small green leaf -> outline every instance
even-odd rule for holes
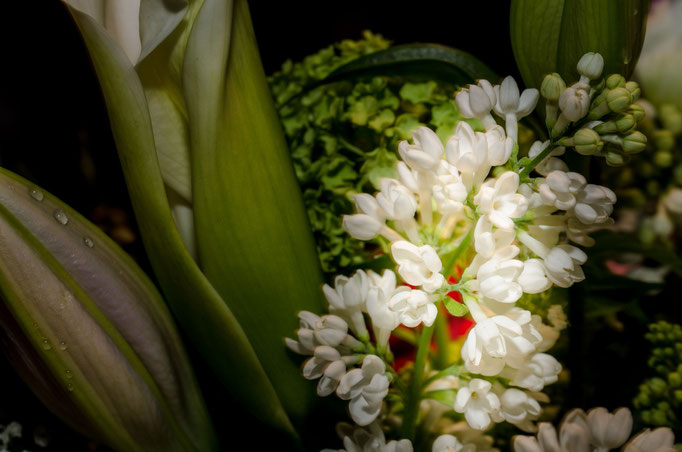
[[[581,56],[588,52],[599,52],[605,60],[604,74],[619,73],[627,77],[631,75],[639,56],[643,41],[650,0],[513,0],[511,4],[510,23],[512,45],[517,65],[527,87],[539,88],[545,75],[557,71],[567,82],[578,79],[576,65]]]
[[[437,87],[437,83],[433,80],[423,83],[405,83],[401,89],[399,94],[402,99],[415,104],[430,101],[434,91]]]
[[[464,303],[457,302],[457,301],[449,297],[445,297],[444,304],[449,313],[457,317],[461,317],[465,315],[468,311],[468,309]]]
[[[455,401],[456,397],[457,391],[453,389],[445,389],[439,390],[429,391],[423,394],[424,398],[435,400],[444,404],[451,407],[454,406]]]

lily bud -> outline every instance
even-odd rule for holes
[[[600,77],[604,66],[604,61],[602,56],[598,53],[588,52],[581,57],[577,65],[577,70],[580,75],[590,80],[596,79]]]
[[[545,76],[542,83],[541,88],[541,93],[544,98],[551,102],[558,102],[559,99],[562,93],[566,88],[566,84],[558,73],[553,73]]]
[[[19,373],[40,399],[68,424],[87,435],[110,445],[116,450],[157,451],[216,450],[214,435],[195,379],[171,316],[155,287],[133,261],[97,228],[57,199],[10,172],[0,168],[0,322],[8,355]]]
[[[614,112],[620,112],[628,108],[633,101],[632,97],[629,91],[625,88],[618,87],[612,90],[608,93],[606,97],[606,101],[610,110]]]
[[[646,149],[647,140],[646,136],[642,133],[638,131],[634,131],[628,135],[623,138],[622,149],[628,154],[635,154],[640,152]]]

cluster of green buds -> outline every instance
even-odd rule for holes
[[[661,321],[650,325],[649,330],[645,337],[652,344],[653,348],[648,364],[657,376],[646,380],[640,385],[638,394],[634,400],[634,406],[639,410],[643,422],[650,425],[676,427],[678,426],[680,410],[682,406],[682,326]]]
[[[645,150],[647,143],[647,137],[637,129],[638,123],[645,117],[644,109],[635,103],[639,98],[641,91],[638,84],[633,81],[627,81],[622,75],[614,74],[604,78],[601,74],[603,67],[603,58],[598,53],[588,53],[581,58],[577,66],[581,78],[569,87],[558,73],[546,74],[541,87],[541,93],[545,100],[546,124],[552,139],[562,146],[573,147],[580,155],[592,155],[604,157],[609,166],[620,166],[628,162],[631,156]]]

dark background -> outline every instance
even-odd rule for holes
[[[124,248],[149,270],[136,229],[98,84],[79,34],[63,5],[57,0],[37,2],[7,2],[3,6],[3,25],[0,29],[3,62],[0,68],[0,165],[31,179],[81,212],[116,237],[119,233]],[[508,2],[419,1],[403,7],[394,2],[342,1],[252,2],[250,6],[265,71],[271,75],[287,58],[297,61],[341,39],[360,39],[362,30],[369,29],[397,43],[434,42],[453,46],[476,55],[500,75],[508,75],[515,67],[509,36]],[[623,356],[644,349],[641,326],[628,336],[595,338],[595,343],[612,343],[617,349],[601,354],[584,352],[592,345],[584,339],[569,358],[576,373],[606,391],[594,392],[586,402],[585,387],[574,387],[566,396],[568,406],[605,404],[611,409],[630,400],[637,381],[641,381],[645,357],[641,356],[625,364],[626,368],[640,367],[626,374],[627,385],[621,380],[614,385],[611,375],[623,372]],[[59,422],[43,409],[13,373],[4,359],[0,358],[0,382],[4,390],[0,399],[0,424],[15,419],[24,423],[27,449],[36,449],[30,440],[32,428],[42,428],[52,437],[50,450],[103,450],[61,428]],[[211,400],[215,406],[229,400]],[[518,73],[511,72],[519,82]]]

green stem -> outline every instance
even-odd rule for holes
[[[522,181],[528,178],[533,169],[540,163],[549,155],[552,150],[555,143],[552,141],[534,158],[531,161],[521,172],[519,175]]]
[[[452,270],[452,268],[464,252],[468,249],[471,244],[473,237],[473,228],[469,230],[456,249],[449,255],[444,267],[446,274]]]
[[[428,355],[432,335],[435,327],[433,326],[423,328],[419,339],[419,343],[409,388],[405,398],[405,409],[403,417],[403,432],[402,437],[410,440],[414,442],[416,430],[416,424],[422,392],[422,382],[426,361]]]
[[[365,151],[349,142],[342,137],[341,136],[337,136],[337,138],[343,147],[361,157],[365,158],[367,153]]]
[[[442,311],[439,306],[439,312],[435,320],[435,339],[437,347],[437,352],[434,363],[434,369],[444,369],[448,364],[449,333],[448,328],[447,313]]]

